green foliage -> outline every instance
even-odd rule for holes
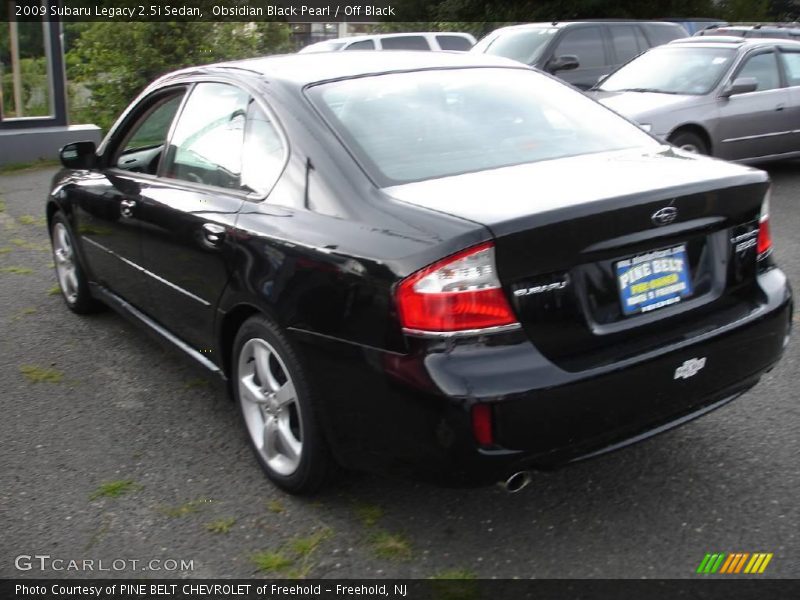
[[[288,50],[290,30],[286,23],[150,22],[95,22],[78,31],[66,60],[69,81],[91,93],[80,108],[87,120],[107,129],[121,112],[145,86],[162,74],[184,67],[258,56]]]
[[[255,565],[258,571],[271,572],[279,572],[284,571],[293,565],[294,561],[288,557],[282,552],[263,551],[255,553],[251,556],[251,560]]]

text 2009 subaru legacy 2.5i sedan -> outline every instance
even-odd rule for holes
[[[628,444],[717,408],[748,389],[778,360],[788,339],[793,301],[787,279],[771,260],[767,174],[668,147],[574,89],[517,63],[478,55],[367,52],[275,57],[184,70],[158,79],[128,108],[98,149],[84,142],[65,147],[47,207],[59,280],[68,306],[80,314],[107,303],[157,332],[229,382],[258,461],[275,484],[295,494],[318,489],[337,463],[352,468],[389,471],[463,485],[505,481],[512,491],[526,485],[528,469],[553,467]]]

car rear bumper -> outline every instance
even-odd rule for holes
[[[318,407],[325,432],[336,457],[345,467],[399,473],[456,485],[490,484],[520,470],[551,468],[625,446],[689,421],[727,403],[757,383],[762,374],[779,360],[788,338],[793,302],[786,276],[776,268],[758,276],[764,302],[745,319],[627,361],[578,373],[565,372],[542,357],[530,343],[513,335],[463,342],[443,342],[437,347],[424,345],[402,356],[295,331],[325,392]],[[490,403],[495,444],[479,448],[472,433],[470,410],[475,403]],[[689,378],[676,378],[676,369],[693,359],[704,360],[704,366]]]

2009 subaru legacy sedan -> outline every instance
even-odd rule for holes
[[[337,464],[469,485],[503,481],[511,491],[525,486],[530,470],[554,467],[632,443],[718,408],[754,385],[778,360],[788,340],[792,308],[790,284],[772,260],[766,173],[690,153],[665,145],[604,107],[548,75],[500,58],[472,54],[364,52],[282,56],[187,69],[160,78],[127,108],[98,149],[85,141],[65,146],[46,209],[59,281],[69,309],[84,314],[105,303],[143,324],[228,380],[257,460],[273,483],[295,494],[317,490]]]

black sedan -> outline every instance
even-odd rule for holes
[[[481,484],[502,480],[512,492],[526,485],[530,469],[555,467],[632,443],[715,409],[752,387],[779,359],[788,340],[793,302],[787,278],[773,263],[768,210],[768,177],[762,171],[701,157],[664,145],[617,115],[556,79],[507,60],[477,55],[367,52],[274,57],[188,69],[165,76],[147,88],[122,115],[98,149],[90,142],[66,145],[46,208],[59,282],[69,309],[85,314],[107,304],[157,333],[227,381],[258,460],[272,482],[295,494],[318,490],[337,466],[388,471],[457,484]]]

